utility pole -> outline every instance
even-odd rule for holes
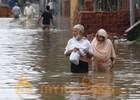
[[[130,6],[130,26],[132,26],[135,22],[135,0],[129,0]]]
[[[138,0],[138,7],[139,17],[140,19],[140,0]]]

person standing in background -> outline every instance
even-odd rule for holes
[[[48,30],[50,30],[50,27],[51,21],[54,27],[54,23],[52,14],[50,12],[50,6],[47,5],[46,8],[47,9],[43,12],[38,21],[37,23],[38,25],[42,17],[43,19],[43,23],[42,21],[43,26],[42,29],[43,31],[47,29]]]
[[[25,23],[27,27],[32,27],[32,24],[33,18],[35,14],[35,10],[31,5],[29,1],[28,3],[27,1],[26,6],[24,10],[24,15],[26,18],[26,19]]]
[[[50,3],[49,1],[48,6],[50,6],[50,11],[54,16],[54,5],[52,0],[50,0]]]
[[[21,11],[20,7],[19,7],[17,2],[16,2],[14,7],[12,8],[12,12],[14,16],[15,20],[17,18],[19,18],[20,13],[21,15]]]
[[[27,1],[26,6],[24,10],[24,14],[27,19],[32,19],[35,13],[35,9],[30,5],[30,2],[28,2]]]

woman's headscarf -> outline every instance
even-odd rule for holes
[[[114,48],[111,41],[108,39],[107,40],[107,36],[108,36],[106,31],[103,29],[99,29],[96,34],[94,39],[93,39],[91,43],[91,47],[93,51],[94,58],[99,61],[106,61],[110,58],[113,57],[111,58],[116,58],[116,54],[115,53]],[[105,40],[101,42],[99,40],[98,42],[97,36],[102,36],[106,39]]]

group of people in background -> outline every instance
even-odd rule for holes
[[[94,71],[99,71],[103,72],[110,71],[112,70],[115,62],[116,56],[114,48],[112,43],[110,39],[108,39],[108,35],[105,29],[99,29],[95,35],[95,36],[91,42],[85,37],[84,30],[84,26],[80,24],[78,24],[73,27],[72,35],[74,36],[67,42],[67,43],[64,54],[66,56],[71,56],[72,54],[72,52],[78,52],[80,56],[79,59],[79,64],[76,64],[71,61],[71,72],[74,73],[88,73],[89,69],[89,61],[93,62],[92,63],[91,65],[93,70]],[[82,52],[81,54],[81,49],[84,53],[84,56]]]
[[[50,28],[50,26],[51,22],[54,27],[53,15],[54,13],[53,4],[52,0],[50,0],[50,1],[46,6],[45,10],[44,11],[39,18],[37,22],[38,25],[40,21],[43,17],[42,25],[43,24],[42,30],[47,30],[45,29],[49,30]],[[28,20],[32,20],[35,14],[35,10],[31,5],[31,3],[27,1],[26,4],[25,8],[24,9],[23,14],[26,18]],[[12,8],[12,12],[15,19],[19,18],[19,17],[22,13],[21,12],[21,8],[20,8],[18,3],[16,2],[14,7]]]
[[[31,6],[30,2],[26,2],[26,5],[24,9],[23,14],[26,18],[28,19],[32,19],[34,14],[35,14],[35,9]],[[21,12],[21,8],[20,8],[18,3],[16,1],[14,8],[13,6],[12,11],[14,18],[19,18],[19,14],[20,16],[22,13]]]

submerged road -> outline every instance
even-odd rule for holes
[[[69,31],[53,30],[49,33],[43,33],[40,27],[37,27],[34,23],[30,24],[25,23],[22,19],[17,21],[11,22],[13,20],[10,18],[0,18],[0,70],[0,100],[140,100],[140,58],[139,54],[140,48],[140,43],[136,42],[128,45],[128,42],[121,42],[114,44],[117,57],[115,67],[113,73],[103,73],[93,72],[90,70],[88,74],[71,74],[69,70],[70,70],[70,64],[67,58],[63,55],[64,49],[68,40],[71,36]],[[89,82],[88,87],[83,83],[86,78]],[[67,87],[62,87],[65,85]],[[66,91],[61,91],[64,89]]]

